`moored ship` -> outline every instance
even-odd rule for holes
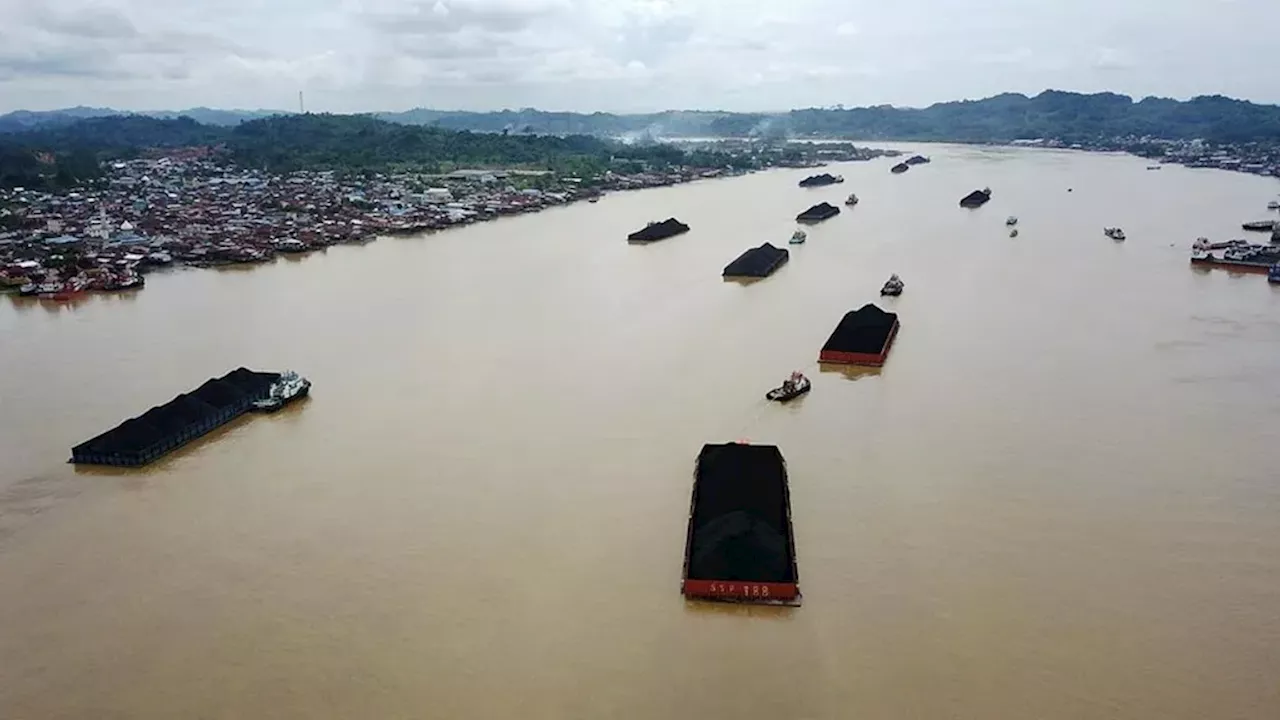
[[[1193,247],[1190,261],[1192,265],[1211,268],[1215,267],[1244,272],[1270,274],[1273,266],[1280,262],[1280,248],[1268,245],[1253,245],[1240,240],[1222,244],[1211,244],[1200,238]],[[1221,255],[1215,254],[1214,250],[1221,250]]]

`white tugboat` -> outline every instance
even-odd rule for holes
[[[252,405],[254,409],[261,412],[273,412],[280,409],[290,402],[308,395],[311,382],[293,371],[284,371],[272,385],[266,397],[255,401]]]
[[[806,242],[807,238],[807,233],[802,229],[797,229],[790,238],[789,244],[802,244]]]
[[[1104,229],[1104,234],[1111,239],[1118,241],[1123,241],[1126,239],[1123,230],[1118,227],[1110,227]]]
[[[767,400],[779,402],[786,402],[809,392],[811,385],[810,380],[797,370],[779,387],[769,391],[766,395]]]
[[[847,198],[844,204],[847,206],[853,206],[858,205],[859,199],[855,193],[851,193]]]
[[[1010,227],[1017,225],[1019,219],[1015,216],[1011,215],[1006,220],[1006,225]]]

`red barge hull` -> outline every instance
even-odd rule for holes
[[[1220,268],[1238,272],[1243,272],[1263,274],[1268,274],[1271,264],[1267,263],[1254,263],[1242,261],[1234,261],[1214,259],[1201,259],[1193,258],[1190,263],[1194,266],[1209,268]]]

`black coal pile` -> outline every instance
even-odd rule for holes
[[[834,176],[827,173],[820,174],[807,177],[799,182],[799,187],[819,187],[843,182],[843,178],[839,176]]]
[[[823,347],[822,352],[878,354],[882,352],[897,320],[897,315],[883,310],[873,304],[868,304],[857,310],[846,313]]]
[[[222,377],[209,380],[191,393],[184,393],[81,444],[72,448],[72,462],[78,463],[129,466],[143,465],[246,412],[254,401],[267,395],[271,386],[279,377],[278,373],[254,372],[242,367]]]
[[[627,240],[631,243],[647,243],[669,238],[689,231],[689,226],[674,218],[669,218],[663,221],[651,223],[643,229],[629,234]]]
[[[976,208],[981,206],[990,200],[991,194],[991,190],[987,188],[980,190],[975,190],[960,200],[959,205],[966,208]]]
[[[736,444],[707,444],[699,455],[696,474],[695,505],[691,522],[688,575],[692,579],[766,582],[797,582],[797,577],[792,546],[785,461],[777,447]]]
[[[725,267],[722,274],[726,278],[738,277],[751,278],[763,278],[769,276],[789,260],[789,251],[766,242],[758,247],[749,249]]]
[[[798,215],[795,219],[799,222],[819,222],[831,218],[840,213],[840,209],[834,205],[824,202],[813,206]]]

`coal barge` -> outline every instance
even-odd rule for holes
[[[73,448],[70,463],[132,467],[145,465],[252,410],[270,410],[270,400],[277,397],[283,403],[307,395],[305,391],[290,387],[282,391],[277,387],[282,377],[281,373],[257,372],[241,367],[221,377],[211,379],[189,393],[184,393]],[[310,382],[293,375],[299,386],[309,390]]]
[[[960,200],[959,205],[965,208],[976,208],[980,207],[989,201],[991,196],[991,191],[988,187],[983,189],[974,191]]]
[[[911,166],[904,162],[900,162],[891,168],[891,173],[895,174],[899,174],[907,172],[911,167]]]
[[[799,606],[801,601],[785,459],[776,445],[705,444],[697,460],[688,525],[681,591],[685,598],[740,603]]]
[[[885,311],[873,304],[868,304],[857,310],[846,313],[820,351],[819,362],[851,365],[882,366],[885,362],[890,349],[900,327],[897,314]]]
[[[651,222],[644,229],[628,234],[627,241],[634,244],[645,244],[666,239],[688,232],[690,227],[674,218],[670,218],[660,222]]]
[[[840,213],[840,209],[834,205],[824,202],[813,206],[806,210],[796,216],[796,221],[803,223],[817,223],[828,219]]]
[[[765,241],[761,246],[749,249],[724,268],[721,276],[727,279],[738,278],[766,278],[789,261],[789,251],[784,248],[778,248]]]
[[[914,155],[906,160],[905,164],[912,166],[922,164],[926,164],[930,162],[930,159],[921,155]]]
[[[799,187],[805,188],[814,187],[820,187],[835,184],[844,183],[843,176],[837,176],[826,173],[821,174],[807,177],[799,182]]]

